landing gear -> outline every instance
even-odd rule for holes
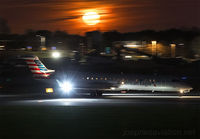
[[[99,97],[103,96],[102,95],[102,92],[98,92],[95,94]]]
[[[103,93],[99,91],[94,91],[96,92],[91,92],[90,95],[92,97],[101,97]]]
[[[90,93],[91,98],[92,97],[95,97],[96,95],[96,93]]]

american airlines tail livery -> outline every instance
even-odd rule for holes
[[[34,57],[27,57],[23,58],[27,64],[29,68],[32,73],[34,78],[48,78],[51,74],[51,73],[55,72],[55,70],[51,70],[47,69],[43,63],[41,62],[37,56],[32,56]]]

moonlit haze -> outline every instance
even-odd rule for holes
[[[0,0],[0,16],[8,21],[8,23],[11,28],[12,33],[24,33],[24,31],[28,29],[39,30],[44,29],[53,31],[57,30],[61,30],[66,31],[69,33],[78,34],[84,34],[85,32],[98,29],[98,30],[103,31],[117,30],[121,32],[142,31],[140,30],[150,29],[159,30],[172,28],[193,27],[200,27],[200,0],[41,0]]]

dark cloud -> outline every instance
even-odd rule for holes
[[[59,18],[46,20],[43,22],[53,22],[64,21],[76,19],[81,17],[79,16],[70,16],[68,17]]]

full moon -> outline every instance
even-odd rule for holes
[[[83,21],[88,25],[95,25],[100,22],[100,15],[96,12],[86,12],[82,17]]]

